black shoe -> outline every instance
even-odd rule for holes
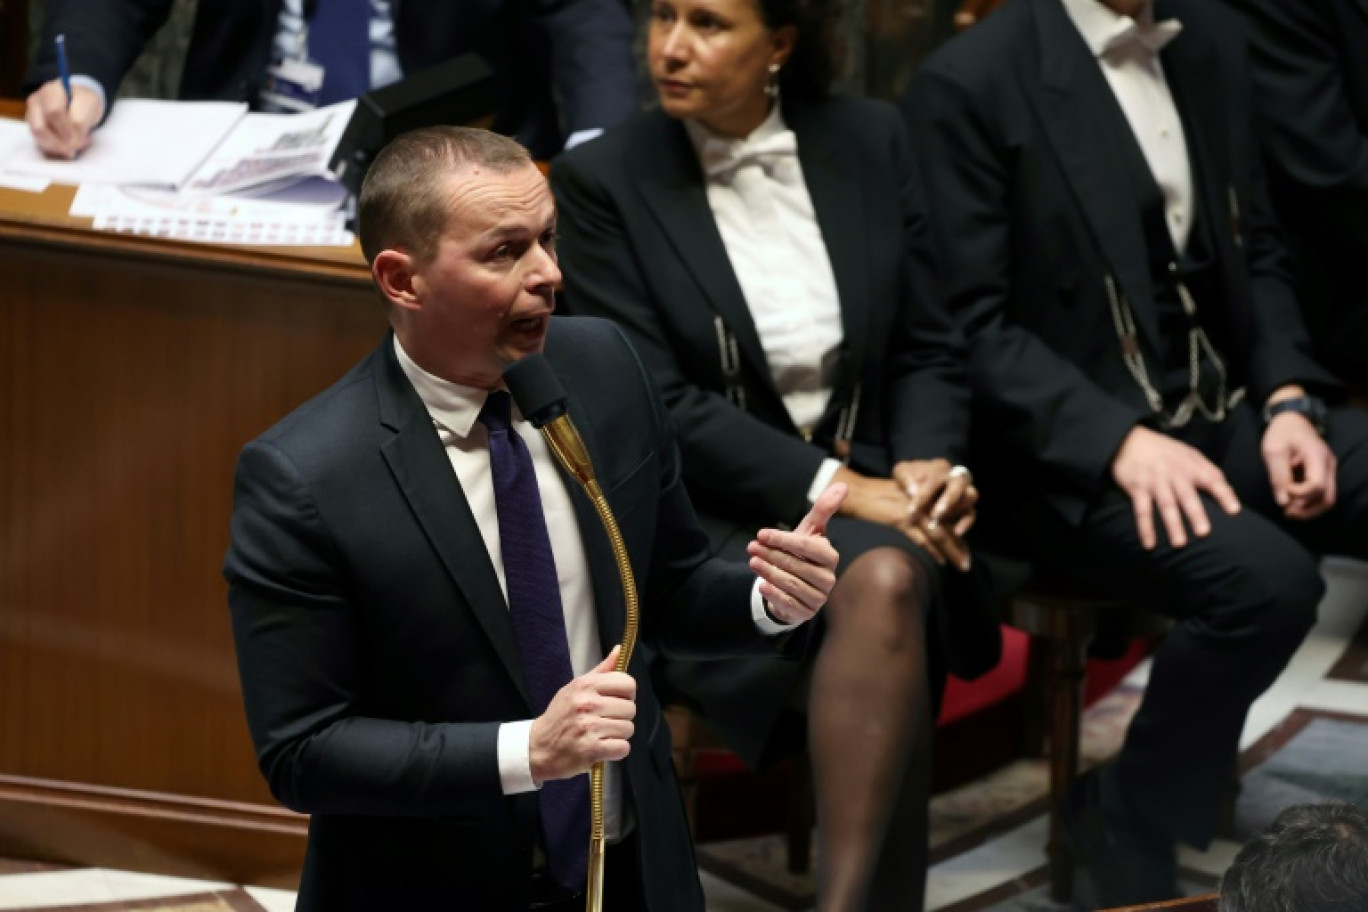
[[[1138,820],[1128,819],[1111,812],[1104,815],[1101,797],[1101,770],[1093,770],[1078,779],[1070,790],[1061,810],[1062,831],[1068,848],[1081,867],[1082,885],[1095,907],[1106,908],[1167,900],[1183,896],[1177,885],[1176,849],[1173,842]]]

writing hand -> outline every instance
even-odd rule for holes
[[[92,131],[104,114],[99,94],[86,86],[74,84],[69,106],[65,90],[60,80],[49,80],[32,93],[27,99],[26,118],[38,147],[46,156],[71,160],[90,145]]]

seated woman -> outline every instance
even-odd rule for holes
[[[969,677],[997,661],[997,630],[984,599],[949,598],[951,589],[971,590],[970,555],[964,543],[977,496],[967,470],[952,465],[965,444],[967,398],[959,339],[936,300],[920,187],[898,113],[878,101],[829,97],[836,18],[819,0],[654,0],[647,52],[661,107],[558,159],[550,175],[560,210],[560,254],[570,312],[610,317],[625,329],[655,378],[677,425],[686,483],[719,554],[741,557],[754,530],[768,523],[794,523],[828,483],[843,480],[851,492],[827,532],[843,556],[839,575],[806,662],[755,659],[661,664],[656,672],[663,687],[695,709],[749,763],[758,767],[796,746],[788,720],[805,713],[817,798],[820,909],[920,909],[924,890],[932,706],[946,666]]]

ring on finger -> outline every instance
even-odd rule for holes
[[[965,465],[955,465],[950,469],[947,478],[953,478],[962,477],[966,479],[967,484],[973,485],[973,474]]]

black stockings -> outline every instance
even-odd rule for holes
[[[809,741],[816,795],[819,848],[818,912],[922,910],[926,877],[931,746],[931,725],[923,617],[931,588],[925,568],[909,555],[892,548],[878,548],[861,555],[841,576],[826,606],[826,634],[812,669],[808,702]]]

